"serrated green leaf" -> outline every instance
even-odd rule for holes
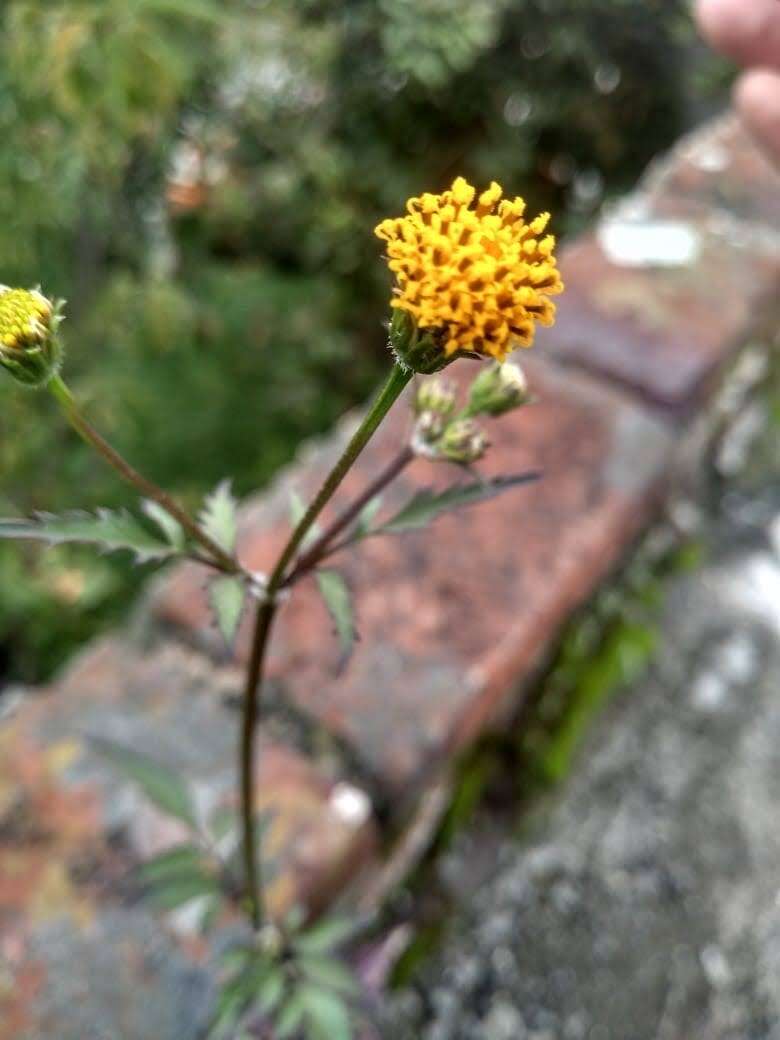
[[[183,529],[178,521],[154,500],[144,499],[142,503],[142,508],[145,513],[161,530],[169,544],[177,551],[183,551],[185,544],[185,537]]]
[[[305,1009],[298,990],[282,1008],[276,1019],[275,1026],[275,1034],[276,1040],[288,1040],[296,1031],[303,1021]]]
[[[362,538],[370,532],[372,523],[381,507],[383,499],[381,495],[377,495],[368,502],[361,512],[355,525],[352,534],[353,538]]]
[[[232,646],[241,618],[246,595],[246,588],[242,579],[235,576],[225,575],[216,578],[210,582],[208,592],[209,602],[214,614],[219,629],[228,646]]]
[[[163,884],[159,884],[152,890],[150,897],[156,906],[165,911],[173,910],[205,895],[214,895],[219,891],[216,879],[203,876],[191,876],[168,880]]]
[[[335,571],[325,570],[319,570],[316,574],[319,590],[334,623],[339,640],[343,659],[348,657],[354,645],[355,633],[354,615],[351,602],[351,595],[347,585],[342,576]]]
[[[536,481],[542,475],[536,472],[497,477],[482,482],[478,481],[468,484],[455,485],[442,492],[436,492],[431,489],[424,489],[416,493],[402,509],[387,521],[369,532],[371,535],[386,534],[394,534],[421,528],[445,512],[488,500],[511,488]]]
[[[238,826],[238,821],[236,811],[232,808],[224,806],[220,806],[214,810],[209,818],[208,825],[209,833],[216,843],[221,843],[231,832],[236,830]]]
[[[345,942],[355,930],[355,922],[349,918],[339,917],[328,917],[320,921],[304,932],[297,936],[294,942],[295,949],[304,955],[312,955],[328,953]]]
[[[230,481],[224,479],[206,498],[199,519],[202,527],[212,540],[218,544],[226,553],[230,554],[234,551],[237,533],[237,503],[231,491]]]
[[[238,975],[223,984],[218,995],[216,1009],[207,1034],[207,1040],[227,1040],[245,1010],[247,1002],[243,975]]]
[[[140,787],[152,803],[163,811],[187,824],[192,830],[197,830],[197,818],[185,783],[179,775],[161,764],[155,758],[100,737],[92,737],[91,742],[93,747]]]
[[[138,869],[139,880],[147,884],[159,884],[172,877],[209,875],[201,850],[194,845],[187,844],[174,847],[141,864]]]
[[[353,1034],[348,1007],[341,997],[329,990],[309,984],[304,984],[297,990],[303,1003],[307,1022],[310,1026],[314,1040],[352,1040]]]
[[[32,539],[45,541],[51,544],[76,543],[96,544],[108,551],[128,550],[134,553],[140,562],[171,556],[175,551],[172,546],[143,527],[136,518],[124,510],[114,511],[100,508],[95,514],[84,512],[73,512],[59,516],[39,512],[31,520],[0,519],[0,538],[11,539]]]
[[[290,521],[294,529],[299,524],[306,512],[306,506],[303,500],[296,490],[292,489],[289,494],[289,509]]]
[[[306,911],[304,907],[299,904],[294,904],[286,914],[284,918],[284,927],[288,935],[293,935],[299,932],[303,926],[306,920]]]
[[[284,972],[277,968],[270,968],[258,989],[256,999],[257,1006],[266,1014],[271,1014],[277,1007],[283,998],[286,986],[286,978]]]
[[[348,995],[357,995],[359,991],[359,986],[354,976],[341,961],[331,957],[311,955],[302,957],[297,962],[300,969],[312,982],[325,988]]]
[[[221,899],[217,895],[208,899],[204,904],[197,927],[202,936],[210,932],[221,909]]]

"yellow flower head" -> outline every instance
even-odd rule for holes
[[[520,198],[502,200],[502,188],[495,182],[477,198],[475,189],[460,176],[442,195],[425,194],[407,201],[408,216],[381,221],[374,233],[386,242],[390,269],[395,274],[397,285],[391,305],[410,314],[418,329],[428,329],[439,335],[446,357],[461,351],[491,356],[502,362],[516,346],[531,346],[537,322],[548,327],[554,322],[555,306],[549,298],[564,289],[553,253],[555,238],[544,234],[550,214],[541,214],[527,224],[523,221],[525,202]]]
[[[39,292],[35,290],[12,289],[0,286],[0,345],[5,348],[23,350],[27,347],[39,345],[49,334],[49,327],[54,311],[53,305]]]
[[[0,365],[8,370],[20,381],[31,386],[40,386],[47,382],[57,370],[61,359],[61,350],[56,332],[61,319],[60,305],[49,300],[39,291],[0,286]]]

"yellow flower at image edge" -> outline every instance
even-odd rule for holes
[[[61,350],[57,334],[57,329],[61,320],[60,305],[52,302],[37,290],[27,290],[0,286],[0,364],[22,383],[31,386],[43,386],[57,372],[61,359]]]
[[[554,255],[555,238],[544,234],[550,216],[546,213],[524,223],[525,202],[520,198],[502,199],[502,188],[495,182],[480,195],[462,178],[457,178],[450,189],[438,195],[426,194],[408,200],[406,216],[383,220],[374,231],[387,245],[388,264],[397,281],[391,305],[397,311],[393,322],[394,346],[411,335],[422,335],[442,356],[439,368],[460,353],[479,354],[503,361],[515,347],[532,345],[536,323],[547,326],[554,322],[555,306],[549,298],[564,290]],[[415,365],[416,356],[405,357],[401,348],[399,359],[419,371],[437,370],[430,350],[421,355],[423,367]],[[399,311],[409,318],[398,318]]]

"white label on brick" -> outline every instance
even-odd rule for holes
[[[329,797],[329,804],[332,811],[346,823],[352,826],[357,827],[365,823],[371,814],[371,804],[367,795],[361,790],[346,782],[340,782],[335,785]]]
[[[635,220],[609,219],[602,222],[598,230],[598,236],[601,247],[609,260],[616,265],[632,267],[674,267],[690,265],[696,262],[701,250],[700,235],[692,226],[684,222],[668,220]]]

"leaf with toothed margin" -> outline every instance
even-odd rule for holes
[[[287,1040],[295,1034],[304,1018],[305,1007],[297,991],[290,998],[282,1007],[276,1017],[275,1028],[277,1040]]]
[[[136,783],[156,807],[187,824],[192,830],[197,832],[198,826],[195,810],[185,783],[181,776],[160,763],[155,758],[102,737],[90,737],[91,746],[127,777]]]
[[[219,576],[210,582],[208,590],[209,603],[214,614],[218,627],[229,648],[232,647],[241,618],[246,595],[246,589],[244,581],[237,576]]]
[[[181,844],[171,848],[140,864],[138,868],[138,876],[141,881],[151,886],[162,885],[172,879],[200,877],[208,873],[205,869],[202,851],[196,846],[192,844]]]
[[[178,552],[184,551],[185,545],[185,536],[181,524],[163,507],[153,500],[145,499],[142,503],[142,508],[144,512],[161,530],[169,544]]]
[[[289,494],[289,508],[290,520],[294,530],[303,518],[307,510],[307,506],[296,490],[292,489]],[[320,526],[314,522],[307,532],[301,544],[301,549],[306,547],[319,537],[321,530]]]
[[[351,1040],[354,1035],[351,1024],[349,1008],[341,997],[329,988],[307,982],[299,987],[298,992],[303,1003],[307,1023],[312,1040]]]
[[[206,498],[199,517],[200,524],[207,535],[226,553],[232,554],[235,548],[237,533],[237,502],[231,491],[231,485],[229,480],[223,480]]]
[[[299,958],[296,963],[301,973],[316,984],[349,996],[357,996],[359,992],[359,987],[354,976],[346,967],[342,961],[333,957],[321,955],[310,955]]]
[[[355,932],[357,923],[355,919],[335,915],[321,919],[310,928],[298,935],[294,941],[294,946],[298,955],[306,956],[327,954],[336,949],[348,940]]]
[[[370,533],[373,521],[381,507],[383,499],[381,495],[377,495],[368,502],[359,515],[352,532],[352,537],[358,539],[363,537]]]
[[[334,623],[339,640],[343,662],[347,660],[353,648],[356,635],[354,617],[350,591],[343,577],[335,571],[327,570],[317,570],[316,577],[319,590]]]
[[[80,511],[59,515],[39,513],[29,520],[0,519],[0,539],[29,539],[45,541],[50,544],[77,543],[94,544],[108,552],[126,550],[134,553],[139,562],[160,559],[173,555],[176,551],[173,546],[145,528],[134,516],[125,510],[98,509],[95,514]]]
[[[454,485],[442,492],[437,492],[429,488],[418,491],[401,510],[384,523],[368,532],[370,536],[382,534],[394,534],[422,528],[445,512],[488,500],[511,488],[537,481],[542,475],[537,472],[529,472],[521,474],[497,477],[467,484]]]

